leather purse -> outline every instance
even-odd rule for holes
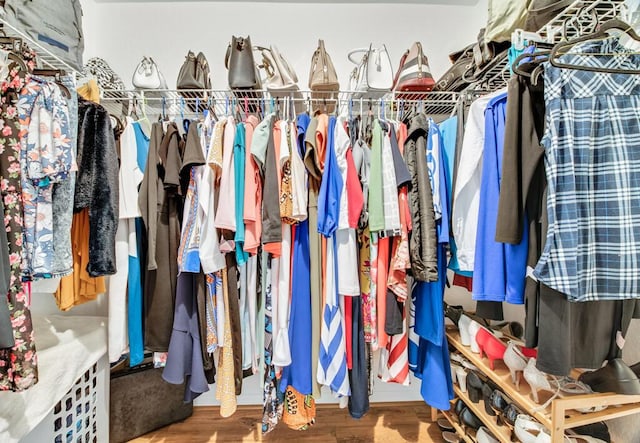
[[[422,46],[420,42],[414,42],[412,46],[402,55],[394,81],[394,91],[409,92],[427,92],[432,90],[435,84],[429,65],[427,57],[424,55]]]
[[[151,57],[144,56],[140,63],[137,66],[133,74],[132,83],[136,89],[150,90],[157,89],[168,89],[165,78],[164,77]]]
[[[536,32],[543,28],[548,23],[574,2],[574,0],[531,0],[528,9],[526,20],[524,26],[524,31]]]
[[[298,90],[298,79],[296,73],[274,45],[271,45],[270,48],[258,47],[262,55],[262,64],[259,66],[264,69],[266,73],[266,80],[264,81],[266,89],[274,93]]]
[[[177,89],[195,90],[200,89],[211,89],[210,71],[208,63],[206,58],[202,52],[199,52],[197,56],[191,51],[189,51],[181,68],[178,74],[177,81]]]
[[[390,58],[385,45],[379,48],[373,48],[371,44],[368,49],[364,48],[352,50],[348,55],[349,60],[356,65],[350,76],[349,90],[353,92],[354,98],[360,98],[364,97],[373,98],[377,98],[382,96],[390,91],[393,85],[393,70]],[[362,54],[360,61],[355,58],[356,54]]]
[[[469,81],[465,79],[465,73],[474,68],[474,63],[473,50],[474,44],[471,44],[462,50],[452,54],[449,57],[453,64],[437,81],[432,91],[446,92],[460,92],[470,85]]]
[[[311,99],[317,101],[321,100],[325,102],[323,109],[330,113],[335,110],[335,103],[326,103],[326,100],[337,99],[337,95],[340,88],[335,68],[329,55],[326,51],[323,40],[319,39],[318,48],[313,53],[309,76],[309,87],[311,91]],[[315,106],[316,110],[319,107]]]
[[[261,80],[254,60],[253,49],[250,38],[250,36],[244,37],[238,37],[232,36],[232,40],[228,47],[225,59],[225,66],[228,70],[228,84],[231,89],[261,89]]]

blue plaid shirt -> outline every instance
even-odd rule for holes
[[[545,163],[548,186],[547,204],[549,223],[545,247],[533,274],[544,284],[567,295],[570,301],[614,300],[640,297],[640,75],[617,74],[558,68],[546,63],[545,70],[546,127],[542,143],[545,149]],[[615,37],[574,46],[571,54],[563,55],[561,60],[574,64],[601,68],[640,69],[640,57],[621,46]]]

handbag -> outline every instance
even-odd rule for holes
[[[232,36],[232,40],[228,47],[225,58],[225,66],[228,70],[228,84],[231,89],[261,89],[261,81],[254,61],[253,48],[251,44],[250,35],[245,38]]]
[[[329,55],[325,50],[324,41],[320,39],[317,48],[312,57],[309,78],[309,88],[313,91],[333,91],[337,92],[339,89],[339,84],[335,68]]]
[[[167,88],[166,80],[151,57],[144,56],[143,58],[136,68],[133,75],[132,82],[133,86],[137,89],[149,90],[158,89],[166,90]]]
[[[259,66],[264,69],[266,73],[265,88],[271,92],[289,91],[298,90],[298,79],[296,73],[274,45],[271,45],[270,48],[258,47],[262,55],[262,64]]]
[[[474,67],[474,62],[473,51],[474,43],[461,50],[449,55],[449,57],[453,64],[437,81],[432,91],[446,92],[459,92],[465,89],[471,83],[465,78],[465,74]]]
[[[548,23],[574,2],[574,0],[531,0],[531,1],[528,7],[527,17],[524,26],[524,31],[536,32],[543,28]]]
[[[379,48],[373,48],[371,44],[368,49],[364,48],[352,50],[348,55],[349,60],[356,65],[351,74],[349,87],[350,91],[354,91],[354,97],[357,98],[367,97],[372,98],[378,98],[390,91],[393,85],[393,70],[390,58],[385,45]],[[363,53],[361,60],[354,59],[354,55]]]
[[[206,58],[202,52],[199,52],[197,56],[191,51],[189,51],[182,66],[178,74],[177,81],[177,89],[194,90],[211,88],[210,71],[208,63]]]
[[[411,92],[427,92],[432,90],[435,84],[429,65],[427,57],[424,55],[422,46],[420,42],[414,42],[412,46],[404,53],[400,60],[399,67],[394,80],[394,91]]]
[[[312,57],[309,76],[309,87],[311,91],[311,99],[315,101],[325,101],[324,107],[326,112],[332,113],[335,109],[335,103],[326,104],[326,100],[337,99],[337,94],[340,88],[335,68],[329,55],[326,51],[324,44],[324,40],[320,39],[317,48]]]
[[[284,405],[282,418],[284,423],[290,428],[296,430],[306,430],[315,423],[316,407],[314,398],[310,395],[304,395],[297,391],[292,386],[288,386],[285,393]]]
[[[530,0],[489,0],[488,5],[488,19],[484,34],[485,42],[503,42],[510,41],[512,32],[516,29],[523,28],[527,17],[527,7]]]
[[[88,60],[83,69],[81,75],[84,77],[93,77],[96,79],[97,83],[101,90],[125,90],[125,84],[118,74],[114,71],[103,58],[95,57]]]

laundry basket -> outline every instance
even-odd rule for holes
[[[28,434],[22,439],[20,443],[105,443],[109,441],[108,432],[109,427],[108,420],[108,384],[109,366],[106,353],[82,375],[77,380],[74,385],[56,404],[51,412]]]

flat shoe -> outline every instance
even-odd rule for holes
[[[442,435],[443,439],[448,443],[459,443],[462,441],[461,440],[456,433],[448,431],[446,431],[442,433]]]
[[[454,428],[453,427],[448,420],[444,418],[441,418],[437,420],[437,424],[439,428],[441,431],[445,431],[454,432]]]

